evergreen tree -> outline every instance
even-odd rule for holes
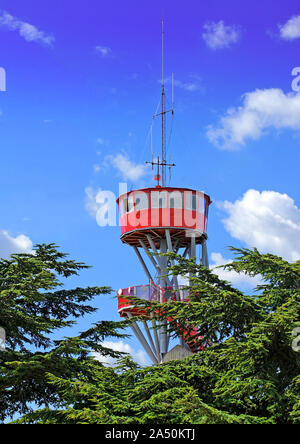
[[[16,414],[24,414],[32,411],[32,407],[60,405],[60,398],[55,387],[48,383],[46,375],[50,373],[54,376],[68,379],[85,378],[92,382],[95,369],[103,366],[91,357],[91,350],[118,358],[121,354],[105,348],[100,345],[106,336],[124,337],[120,332],[121,324],[113,322],[100,322],[76,338],[65,338],[59,341],[54,341],[50,338],[61,329],[72,326],[77,318],[92,313],[97,309],[88,304],[96,295],[111,293],[111,289],[107,287],[95,287],[64,289],[61,281],[77,274],[88,267],[82,263],[67,259],[67,255],[58,251],[55,245],[37,245],[33,254],[15,254],[8,260],[0,259],[0,327],[6,331],[6,349],[0,351],[0,421],[4,421]]]
[[[278,257],[268,254],[264,255],[255,250],[234,250],[236,256],[235,261],[224,268],[253,276],[261,275],[262,282],[257,288],[255,294],[245,294],[219,278],[209,270],[189,260],[169,254],[170,258],[178,262],[169,270],[173,275],[191,276],[190,299],[188,303],[172,301],[162,304],[155,302],[149,303],[135,299],[135,303],[154,313],[158,321],[167,318],[172,319],[169,332],[174,335],[184,329],[199,326],[198,353],[182,360],[144,368],[139,367],[127,357],[122,359],[117,367],[104,367],[92,361],[89,375],[80,374],[76,379],[48,371],[48,381],[60,402],[60,406],[49,406],[24,416],[19,422],[28,423],[92,423],[203,424],[225,423],[242,424],[268,423],[275,424],[300,423],[300,353],[292,348],[293,329],[300,326],[300,263],[289,263]]]

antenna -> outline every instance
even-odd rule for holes
[[[174,73],[172,73],[172,115],[174,115]]]
[[[153,170],[153,128],[152,123],[150,128],[151,146],[151,154],[152,168]]]
[[[165,105],[165,98],[164,77],[164,20],[162,20],[162,86],[161,103],[162,109],[161,107],[162,127],[162,164],[166,163],[166,126]],[[166,178],[166,170],[165,166],[162,165],[162,186],[165,186]]]
[[[154,166],[157,166],[157,174],[154,179],[158,181],[158,187],[161,179],[162,187],[166,187],[166,169],[168,166],[171,170],[171,167],[176,166],[175,164],[167,163],[166,134],[166,114],[170,112],[174,115],[174,75],[172,72],[172,109],[167,110],[165,109],[166,99],[165,91],[164,66],[164,20],[162,20],[162,75],[161,108],[161,113],[156,113],[153,117],[153,121],[156,117],[161,116],[161,127],[162,131],[161,140],[161,161],[158,156],[157,161],[153,161],[152,132],[152,125],[151,128],[151,138],[152,162],[146,162],[146,164],[152,164],[152,170]],[[161,168],[161,177],[160,174],[160,166]]]

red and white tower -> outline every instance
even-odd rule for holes
[[[139,322],[134,321],[132,325],[133,331],[154,364],[161,363],[168,352],[170,341],[170,336],[168,332],[168,319],[164,320],[160,325],[156,325],[156,321],[138,306],[134,306],[130,297],[135,297],[150,301],[155,300],[161,303],[170,300],[188,301],[189,296],[187,291],[179,284],[176,275],[172,278],[166,277],[169,258],[159,254],[170,252],[198,260],[208,268],[207,241],[207,230],[208,212],[211,201],[209,196],[203,192],[192,189],[166,186],[166,168],[176,166],[167,163],[165,138],[166,132],[166,113],[174,113],[173,104],[171,110],[165,110],[164,67],[164,49],[163,53],[161,112],[154,117],[160,116],[162,123],[162,149],[161,158],[148,163],[157,168],[157,173],[155,177],[157,183],[156,187],[134,190],[121,195],[117,200],[121,225],[121,241],[133,249],[146,275],[148,283],[146,285],[132,286],[118,291],[119,313],[121,317],[130,318],[138,317]],[[193,331],[181,330],[179,339],[182,348],[194,352],[200,351],[195,346],[195,337],[199,333],[196,325]],[[162,48],[164,48],[164,27],[162,37]]]

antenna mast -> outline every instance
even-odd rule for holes
[[[164,164],[166,163],[166,122],[165,101],[165,97],[164,76],[164,20],[162,20],[162,90],[161,103],[162,109],[161,108],[162,125],[162,186],[164,187],[166,183],[166,168]]]
[[[161,152],[161,161],[158,156],[157,162],[153,160],[153,154],[151,162],[145,162],[148,164],[158,167],[157,174],[154,179],[158,181],[158,186],[161,179],[162,186],[165,187],[166,185],[166,168],[169,167],[170,168],[176,166],[175,164],[167,163],[166,137],[166,114],[170,112],[174,115],[174,76],[172,73],[172,109],[166,110],[165,80],[164,79],[164,20],[162,20],[162,79],[161,108],[161,112],[153,116],[153,120],[156,117],[161,116],[162,122],[162,138],[161,145],[162,143]],[[152,145],[152,126],[151,128],[151,147]],[[161,176],[159,175],[161,166]]]

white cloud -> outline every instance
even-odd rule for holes
[[[117,342],[111,341],[104,341],[101,345],[104,347],[117,351],[128,353],[132,358],[135,362],[143,366],[149,365],[149,361],[145,352],[140,349],[136,351],[133,347],[121,340]],[[93,354],[96,359],[108,365],[115,365],[117,360],[107,356],[103,356],[100,354],[95,352]]]
[[[251,287],[253,288],[262,283],[261,277],[259,276],[252,277],[244,273],[238,273],[233,270],[231,271],[220,268],[215,268],[219,266],[228,264],[233,261],[229,259],[225,259],[220,253],[212,253],[211,256],[210,268],[214,273],[214,274],[218,275],[221,280],[225,280],[229,282],[233,285],[244,287]]]
[[[123,180],[129,180],[133,182],[137,182],[138,181],[147,174],[147,167],[143,164],[136,164],[128,159],[128,157],[123,154],[118,154],[114,156],[112,155],[106,156],[105,163],[109,162],[120,174]]]
[[[265,130],[273,128],[278,129],[300,130],[300,93],[293,92],[286,94],[280,89],[273,89],[258,90],[247,93],[243,96],[243,105],[237,108],[232,108],[228,110],[225,116],[220,119],[220,123],[218,127],[208,126],[207,136],[211,142],[220,148],[225,149],[235,149],[245,144],[246,139],[258,140],[263,135]]]
[[[8,232],[4,230],[0,230],[0,257],[7,259],[11,254],[18,253],[32,253],[32,249],[33,245],[31,240],[25,235],[21,234],[14,238],[14,237],[10,236]]]
[[[96,46],[96,52],[100,54],[104,58],[109,56],[113,53],[112,52],[111,48],[104,46]]]
[[[300,38],[300,15],[296,16],[294,16],[287,21],[284,25],[279,25],[280,35],[281,38],[285,40],[293,40],[299,38]]]
[[[45,44],[46,45],[51,46],[55,40],[54,36],[49,35],[44,32],[39,30],[38,28],[31,24],[24,22],[20,20],[8,13],[4,11],[0,11],[0,27],[6,28],[12,31],[18,31],[20,36],[24,38],[26,41],[33,42],[33,41]]]
[[[243,242],[250,248],[257,247],[259,251],[275,254],[287,260],[292,261],[300,260],[300,210],[295,204],[293,199],[286,194],[282,194],[274,191],[264,191],[260,192],[251,188],[245,193],[241,199],[232,203],[227,201],[217,205],[228,213],[228,217],[223,220],[224,226],[231,236]]]
[[[214,50],[227,48],[234,44],[238,42],[241,33],[239,27],[234,25],[232,26],[225,25],[222,20],[217,23],[215,22],[209,22],[204,25],[205,32],[203,32],[202,36],[204,40],[209,48]]]

